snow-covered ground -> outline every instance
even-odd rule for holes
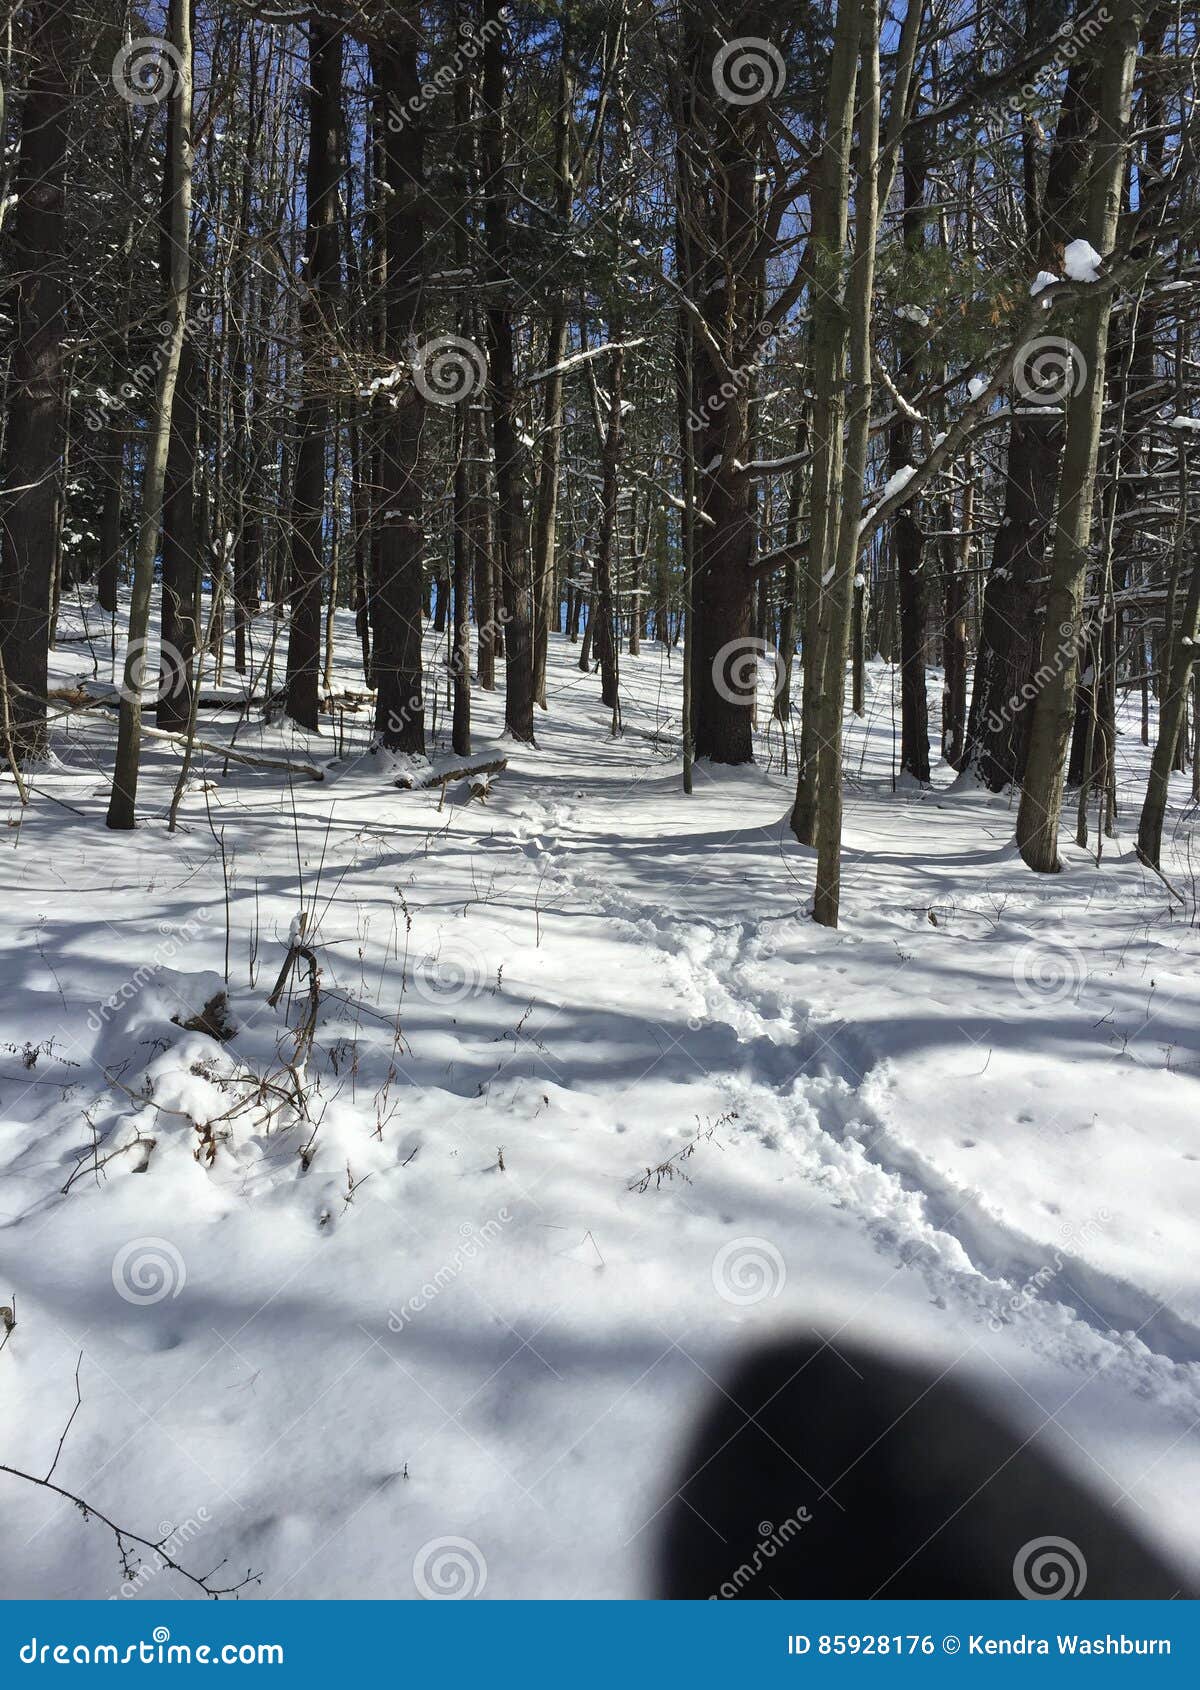
[[[622,663],[626,734],[616,742],[575,649],[556,637],[538,749],[514,747],[487,801],[396,788],[352,715],[341,773],[321,783],[200,759],[173,836],[164,821],[179,754],[148,740],[136,834],[104,829],[114,719],[98,711],[65,718],[23,818],[6,776],[0,885],[0,1294],[17,1316],[0,1356],[0,1462],[45,1475],[81,1388],[53,1480],[201,1573],[226,1560],[220,1583],[260,1574],[248,1595],[411,1597],[463,1583],[488,1597],[645,1595],[657,1513],[692,1419],[739,1344],[801,1325],[922,1354],[966,1377],[1055,1447],[1139,1529],[1200,1568],[1200,1265],[1194,1224],[1200,1205],[1200,947],[1186,847],[1188,780],[1177,776],[1166,870],[1187,908],[1130,853],[1147,752],[1123,723],[1121,836],[1096,861],[1064,841],[1065,873],[1037,879],[1015,857],[1008,801],[957,788],[943,765],[930,792],[892,791],[892,675],[871,665],[867,719],[851,725],[842,930],[811,924],[812,857],[790,838],[778,729],[753,770],[697,770],[695,795],[683,795],[676,761],[679,661],[653,643]],[[6,1596],[197,1595],[136,1545],[124,1575],[111,1531],[45,1491],[0,1474],[0,1574]],[[300,976],[274,1009],[267,1002],[301,911],[322,973],[312,1051],[296,1048],[310,999]],[[334,746],[280,726],[242,729],[238,742],[325,760]],[[227,981],[232,1039],[182,1028]],[[86,645],[64,644],[54,660],[59,681],[93,673]],[[474,696],[477,745],[499,736],[499,696]],[[359,689],[352,619],[339,619],[341,681]]]

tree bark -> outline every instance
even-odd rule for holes
[[[1159,704],[1159,731],[1152,758],[1149,778],[1139,822],[1137,845],[1139,857],[1155,868],[1160,868],[1162,835],[1176,746],[1184,734],[1188,696],[1200,650],[1200,529],[1193,528],[1191,539],[1192,561],[1188,590],[1182,614],[1176,622],[1167,686]]]
[[[601,453],[601,511],[596,559],[596,629],[594,643],[601,670],[601,698],[604,706],[614,712],[614,728],[619,707],[618,656],[619,643],[614,612],[613,574],[616,552],[620,457],[623,434],[621,414],[623,395],[624,354],[618,349],[610,357],[610,400]],[[619,340],[620,322],[619,315],[616,324],[610,322],[610,340]]]
[[[1063,438],[1062,418],[1057,403],[1015,403],[1006,459],[1004,514],[995,541],[986,585],[963,764],[993,792],[1021,781],[1025,766],[1031,716],[1028,684],[1037,662],[1038,620],[1044,601],[1045,549],[1054,519],[1056,480]],[[1076,218],[1092,141],[1093,105],[1097,94],[1093,66],[1076,61],[1068,76],[1042,202],[1029,199],[1030,260],[1057,274],[1064,240],[1074,238],[1083,217]]]
[[[1095,477],[1103,407],[1112,288],[1098,281],[1077,307],[1073,320],[1075,342],[1087,375],[1068,402],[1053,556],[1037,674],[1044,678],[1033,707],[1029,749],[1017,820],[1017,842],[1024,862],[1038,873],[1058,870],[1058,829],[1062,803],[1066,755],[1073,719],[1082,605],[1086,580]],[[1124,0],[1105,32],[1097,100],[1098,132],[1091,175],[1086,237],[1102,255],[1110,255],[1116,239],[1129,130],[1133,73],[1142,16],[1139,0]]]
[[[5,505],[0,572],[0,654],[8,681],[15,685],[8,707],[13,754],[18,763],[42,758],[48,749],[45,706],[52,578],[58,541],[57,507],[59,468],[62,459],[65,305],[63,273],[65,172],[73,66],[82,48],[72,8],[62,0],[34,0],[29,9],[28,82],[22,122],[11,255],[17,297],[4,446],[3,482]]]
[[[174,103],[173,121],[169,127],[171,149],[167,163],[171,184],[168,315],[170,328],[161,360],[156,400],[149,431],[142,482],[142,509],[134,564],[126,654],[119,712],[116,758],[106,822],[110,829],[127,830],[134,828],[141,741],[141,699],[155,561],[158,550],[175,393],[187,327],[190,272],[190,227],[192,192],[192,59],[191,0],[170,0],[168,34],[179,56],[170,97]]]
[[[826,122],[813,197],[812,231],[814,303],[812,308],[814,457],[810,495],[809,541],[803,641],[803,708],[797,791],[789,822],[798,841],[809,846],[818,844],[820,795],[819,722],[823,693],[822,611],[826,571],[836,559],[841,511],[845,362],[848,323],[844,300],[845,246],[848,232],[850,163],[858,62],[861,7],[857,0],[839,0],[831,65]],[[842,704],[839,676],[838,714]]]
[[[680,192],[682,220],[689,247],[687,277],[693,305],[705,328],[691,337],[696,407],[690,420],[701,516],[694,530],[692,709],[695,757],[733,765],[753,762],[753,711],[757,674],[753,629],[755,531],[751,483],[740,467],[750,455],[750,397],[762,345],[759,335],[768,237],[757,188],[763,151],[765,102],[749,106],[729,102],[714,90],[712,65],[724,38],[760,38],[768,32],[761,6],[742,4],[719,26],[709,6],[693,5],[687,11],[688,122],[679,155],[683,171]]]
[[[564,377],[559,368],[567,352],[567,293],[562,288],[555,294],[548,321],[545,366],[553,371],[544,384],[542,414],[542,449],[538,472],[532,558],[534,614],[534,697],[539,706],[546,709],[546,672],[550,619],[552,610],[559,479],[561,471]],[[573,116],[574,80],[569,59],[570,41],[569,14],[564,14],[560,54],[554,166],[554,210],[559,239],[567,240],[575,189],[571,168],[571,129]]]
[[[200,579],[202,568],[195,502],[197,412],[195,388],[199,377],[192,334],[185,333],[177,382],[165,478],[161,548],[161,637],[158,689],[155,712],[156,726],[177,733],[186,730],[191,715],[192,661],[198,641]],[[174,110],[168,114],[168,123],[175,121]]]
[[[900,771],[925,786],[931,780],[925,642],[927,610],[924,578],[921,572],[925,542],[914,501],[901,509],[892,525],[896,564],[900,649],[901,724]],[[918,128],[905,141],[902,164],[903,202],[902,232],[906,252],[915,258],[924,248],[924,203],[927,166],[926,132]],[[906,396],[914,388],[921,357],[922,332],[918,324],[905,317],[899,325],[899,388]],[[913,462],[913,421],[898,405],[889,440],[889,469],[893,474]]]
[[[501,0],[484,0],[485,45],[483,62],[481,151],[486,243],[491,262],[487,310],[492,418],[497,494],[496,538],[505,626],[505,727],[515,740],[534,743],[534,668],[531,560],[523,488],[526,459],[517,414],[513,278],[510,271],[509,194],[506,182],[505,90],[509,67]]]
[[[813,918],[819,924],[836,928],[839,918],[842,808],[842,730],[844,707],[844,681],[852,595],[859,554],[859,526],[855,513],[861,510],[868,452],[872,389],[871,324],[876,244],[879,218],[879,0],[861,0],[858,10],[861,28],[861,61],[859,95],[859,163],[856,180],[854,249],[847,291],[849,403],[847,417],[847,442],[840,498],[846,512],[839,528],[834,574],[825,596],[821,630],[825,684],[817,715],[819,818],[817,830],[817,863]]]
[[[299,725],[315,733],[319,728],[319,690],[321,657],[325,487],[336,304],[339,288],[338,186],[341,173],[342,28],[314,15],[308,23],[309,132],[306,176],[307,232],[300,314],[303,360],[291,513],[291,611],[287,660],[287,715]]]
[[[385,402],[379,496],[381,506],[378,575],[372,589],[373,671],[377,691],[376,727],[386,748],[413,754],[425,753],[425,708],[422,659],[424,526],[420,460],[426,401],[416,384],[395,407]],[[418,23],[398,19],[393,37],[379,55],[385,203],[383,215],[386,256],[386,353],[394,363],[413,356],[422,332],[425,219],[424,138],[419,108]]]

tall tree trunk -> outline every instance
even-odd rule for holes
[[[790,821],[797,839],[806,845],[818,844],[820,759],[819,717],[824,689],[821,627],[826,573],[836,561],[840,523],[847,315],[843,296],[852,137],[859,48],[861,6],[858,0],[839,0],[830,72],[826,122],[814,191],[812,214],[813,279],[812,338],[814,365],[813,433],[815,444],[810,496],[809,542],[803,641],[803,709],[797,790]],[[839,718],[842,705],[840,675],[837,706]]]
[[[901,720],[900,770],[923,785],[930,781],[930,755],[925,661],[926,595],[921,569],[925,542],[913,500],[900,511],[892,525],[896,564],[900,646]],[[926,131],[918,128],[904,144],[902,165],[903,199],[902,236],[907,254],[915,260],[924,249],[924,203],[927,166]],[[922,330],[906,316],[899,325],[899,389],[907,397],[915,385],[921,356]],[[898,405],[889,440],[889,468],[894,474],[912,463],[914,430],[912,419]]]
[[[418,368],[415,383],[396,406],[385,405],[379,498],[381,503],[379,568],[372,594],[377,729],[386,748],[416,755],[425,752],[425,709],[422,654],[424,526],[420,458],[427,392],[442,397],[441,374],[451,375],[444,398],[466,403],[471,376],[452,347],[444,354],[433,341],[427,349],[417,345],[422,329],[425,220],[424,139],[420,113],[418,13],[411,19],[398,20],[392,38],[378,56],[383,141],[384,233],[386,252],[386,351],[389,362],[414,357],[428,368]]]
[[[258,88],[259,60],[256,36],[248,36],[250,86],[248,93],[247,135],[238,202],[238,218],[242,239],[234,258],[229,290],[232,383],[233,531],[234,666],[238,674],[245,674],[247,665],[247,636],[251,616],[257,611],[261,561],[260,484],[256,447],[261,429],[258,401],[262,385],[258,370],[264,356],[260,346],[252,354],[248,329],[252,295],[257,302],[259,287],[249,288],[250,267],[243,248],[252,213],[255,164],[261,135],[263,101]]]
[[[942,658],[944,675],[942,709],[942,756],[954,769],[961,768],[965,743],[967,663],[967,608],[969,600],[969,572],[972,549],[971,531],[974,507],[974,473],[973,456],[969,448],[963,459],[964,484],[961,508],[961,534],[956,545],[953,533],[953,503],[946,499],[941,527],[946,531],[942,544],[944,587]]]
[[[450,662],[453,686],[452,746],[457,755],[469,755],[471,747],[470,587],[471,583],[472,422],[469,402],[460,407],[456,420],[456,455],[452,492],[453,602],[451,620]],[[454,114],[457,136],[455,151],[457,201],[453,248],[456,269],[464,273],[468,267],[467,221],[471,190],[471,87],[465,63],[459,67],[454,86]],[[464,289],[458,306],[459,334],[465,338],[470,321],[470,305]],[[455,11],[461,36],[465,21],[461,5]]]
[[[1067,750],[1072,725],[1095,478],[1103,410],[1111,287],[1096,282],[1073,313],[1074,340],[1087,375],[1068,402],[1054,546],[1038,670],[1045,678],[1034,703],[1028,756],[1017,820],[1017,842],[1026,865],[1042,873],[1058,869],[1058,836]],[[1133,73],[1142,16],[1139,0],[1125,0],[1105,31],[1097,100],[1098,131],[1092,168],[1085,237],[1101,255],[1111,253],[1116,238],[1128,140]]]
[[[96,578],[98,606],[108,617],[115,618],[118,606],[118,588],[123,547],[122,524],[124,484],[124,428],[114,423],[107,430],[104,451],[98,458],[99,473],[103,488],[99,530],[99,558]]]
[[[235,624],[235,670],[242,675],[247,669],[247,645],[251,619],[259,611],[264,551],[264,529],[262,460],[266,447],[264,415],[266,408],[266,348],[259,343],[250,359],[247,373],[250,382],[251,408],[248,418],[242,415],[245,459],[240,468],[239,510],[240,518],[235,537],[234,568]]]
[[[29,8],[28,75],[17,177],[17,203],[10,254],[17,296],[4,445],[3,482],[5,504],[0,572],[0,658],[13,693],[7,705],[13,755],[21,762],[41,758],[47,750],[46,720],[47,658],[50,634],[51,582],[57,545],[58,472],[63,450],[64,192],[70,93],[74,66],[82,47],[73,9],[62,0],[34,0]]]
[[[1021,781],[1025,766],[1031,715],[1028,684],[1037,662],[1039,615],[1044,599],[1046,543],[1054,520],[1056,477],[1064,435],[1057,382],[1039,404],[1030,381],[1038,375],[1036,341],[1024,384],[1035,395],[1032,403],[1020,394],[1010,426],[1004,483],[1004,512],[994,545],[985,591],[963,765],[994,792]],[[1093,108],[1097,92],[1093,65],[1077,61],[1069,71],[1042,201],[1029,199],[1030,258],[1038,268],[1058,273],[1064,239],[1075,238],[1083,221],[1080,201],[1092,139]],[[1071,373],[1046,349],[1039,356],[1068,384]]]
[[[553,603],[554,565],[559,480],[561,467],[564,376],[558,368],[566,355],[568,315],[565,289],[560,289],[553,298],[547,330],[546,366],[555,372],[544,383],[542,414],[542,444],[534,522],[532,564],[535,626],[534,646],[534,696],[540,707],[546,708],[546,671],[550,620]],[[566,241],[575,191],[570,165],[571,129],[573,116],[574,82],[569,58],[570,44],[569,14],[564,14],[561,38],[554,166],[554,210],[559,239]]]
[[[819,815],[814,920],[830,928],[838,925],[840,892],[844,683],[852,592],[859,554],[859,526],[856,516],[862,505],[868,450],[872,388],[871,323],[876,243],[879,217],[879,0],[860,0],[861,52],[859,122],[859,159],[855,195],[855,241],[847,291],[849,400],[844,474],[839,492],[846,514],[840,525],[833,578],[825,595],[822,634],[825,686],[817,715]]]
[[[792,717],[792,673],[797,647],[797,621],[799,608],[800,574],[798,560],[793,556],[785,567],[780,609],[778,656],[779,667],[773,714],[785,725]],[[786,540],[789,546],[797,546],[800,540],[805,480],[803,470],[798,466],[789,478]],[[808,440],[808,412],[804,408],[797,422],[794,449],[798,457],[805,452]],[[786,773],[788,766],[788,745],[786,733],[783,739],[783,766]]]
[[[472,455],[476,471],[471,483],[472,492],[469,527],[477,636],[477,679],[480,690],[493,691],[496,687],[496,659],[502,648],[501,627],[496,614],[497,606],[495,587],[493,504],[490,495],[490,470],[486,458],[486,428],[482,407],[473,406],[470,410]]]
[[[596,630],[594,642],[601,669],[601,702],[612,711],[615,731],[619,706],[618,658],[619,642],[614,611],[613,572],[616,560],[620,459],[623,434],[622,417],[624,354],[618,349],[610,357],[610,400],[601,453],[601,512],[596,558]],[[610,340],[619,341],[621,324],[618,314],[615,322],[610,320]]]
[[[110,829],[126,830],[134,828],[141,741],[141,702],[155,561],[158,550],[175,393],[187,327],[190,267],[190,226],[192,195],[192,62],[191,0],[169,0],[169,38],[178,55],[171,95],[174,107],[167,164],[171,185],[168,319],[171,325],[160,367],[156,401],[148,434],[142,482],[142,509],[134,563],[126,653],[119,711],[115,768],[106,821]]]
[[[452,746],[456,754],[465,755],[471,751],[470,629],[470,590],[471,562],[469,533],[470,511],[469,471],[466,459],[469,448],[469,420],[464,408],[459,436],[459,452],[454,474],[453,497],[453,591],[451,655],[453,686]]]
[[[158,689],[155,714],[157,727],[183,733],[191,717],[192,660],[198,642],[199,582],[202,568],[199,534],[196,518],[197,430],[196,387],[199,377],[193,336],[185,333],[172,416],[172,428],[165,478],[161,548],[161,640]],[[175,121],[174,109],[168,115],[168,123]]]
[[[303,360],[291,513],[291,612],[287,661],[287,714],[299,725],[313,732],[319,729],[319,689],[321,657],[325,487],[336,305],[339,288],[338,188],[341,171],[342,28],[314,15],[308,23],[309,130],[306,179],[307,233],[300,315]]]
[[[509,70],[501,0],[484,0],[484,30],[486,38],[483,63],[481,152],[485,232],[490,265],[487,317],[490,360],[491,408],[497,490],[496,538],[505,624],[505,727],[514,739],[529,743],[534,741],[533,603],[530,550],[523,486],[527,458],[517,415],[513,278],[510,270],[509,193],[506,183],[506,133],[505,90]]]
[[[102,488],[97,576],[97,601],[101,610],[113,620],[114,649],[120,570],[123,554],[123,509],[126,445],[129,432],[127,420],[119,408],[114,416],[105,419],[102,442],[97,453],[98,473]],[[113,326],[109,384],[111,393],[119,393],[129,357],[129,322],[132,308],[133,278],[131,259],[134,237],[135,204],[129,202],[122,220],[120,243],[124,273],[118,297],[119,322]],[[124,117],[121,126],[121,166],[132,176],[135,154],[131,114]]]
[[[680,192],[684,225],[691,248],[687,264],[689,296],[703,326],[692,337],[696,393],[691,447],[697,466],[701,517],[694,530],[692,707],[695,757],[735,765],[753,761],[753,712],[758,670],[753,631],[755,530],[751,482],[741,467],[750,455],[750,394],[762,345],[759,337],[767,238],[758,186],[764,143],[764,106],[733,103],[715,85],[712,67],[725,37],[759,39],[767,33],[764,11],[757,4],[739,5],[726,24],[705,4],[688,7],[687,60],[690,126],[680,152],[688,161]]]
[[[368,563],[371,542],[370,529],[370,495],[367,483],[370,454],[365,431],[362,425],[353,425],[351,431],[352,486],[351,491],[353,524],[354,598],[356,632],[359,642],[364,680],[368,686],[371,682],[371,662]]]
[[[668,514],[666,506],[662,504],[654,514],[652,532],[653,577],[654,585],[654,637],[657,643],[669,648],[671,638],[670,621],[670,572],[668,542]],[[577,635],[578,595],[573,595],[568,630],[573,639]]]
[[[1195,671],[1200,641],[1200,528],[1193,527],[1191,536],[1192,562],[1188,589],[1182,615],[1178,617],[1174,630],[1168,682],[1159,705],[1158,737],[1151,760],[1150,774],[1139,822],[1137,848],[1140,857],[1155,868],[1160,867],[1162,834],[1176,745],[1184,737],[1188,695]]]

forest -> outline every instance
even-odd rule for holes
[[[1200,1478],[1200,1115],[1200,9],[1189,0],[272,0],[8,0],[0,52],[0,1270],[0,1568],[9,1596],[624,1597],[648,1593],[666,1485],[714,1379],[747,1341],[805,1328],[956,1370],[1195,1578],[1200,1542],[1188,1491]],[[833,1474],[766,1509],[766,1522],[828,1502]]]

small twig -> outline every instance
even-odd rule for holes
[[[77,1361],[75,1373],[76,1401],[60,1437],[54,1458],[43,1482],[48,1483],[52,1476],[62,1452],[63,1447],[71,1426],[82,1404],[82,1399],[79,1375],[83,1352],[81,1351]]]
[[[1167,878],[1160,868],[1138,849],[1137,856],[1140,864],[1154,873],[1173,896],[1179,899],[1182,906],[1186,909],[1187,901],[1185,897]]]
[[[248,1569],[244,1579],[230,1586],[216,1587],[210,1582],[224,1561],[204,1575],[195,1574],[167,1553],[163,1545],[170,1540],[170,1532],[157,1540],[151,1540],[118,1524],[83,1497],[53,1482],[52,1478],[68,1434],[82,1402],[79,1373],[82,1351],[75,1369],[76,1402],[64,1428],[51,1466],[44,1478],[0,1461],[0,1471],[58,1495],[78,1508],[86,1521],[93,1517],[113,1531],[124,1568],[128,1568],[128,1545],[136,1544],[155,1553],[166,1567],[182,1576],[214,1599],[237,1594],[249,1584],[260,1582],[260,1577]]]
[[[124,1144],[114,1148],[101,1157],[98,1142],[92,1146],[90,1164],[87,1151],[77,1164],[62,1189],[60,1194],[67,1195],[77,1179],[85,1172],[99,1173],[109,1162],[140,1146],[145,1146],[148,1155],[156,1147],[157,1141],[152,1137],[144,1136],[135,1129],[135,1137]],[[145,1102],[153,1102],[146,1098]]]

